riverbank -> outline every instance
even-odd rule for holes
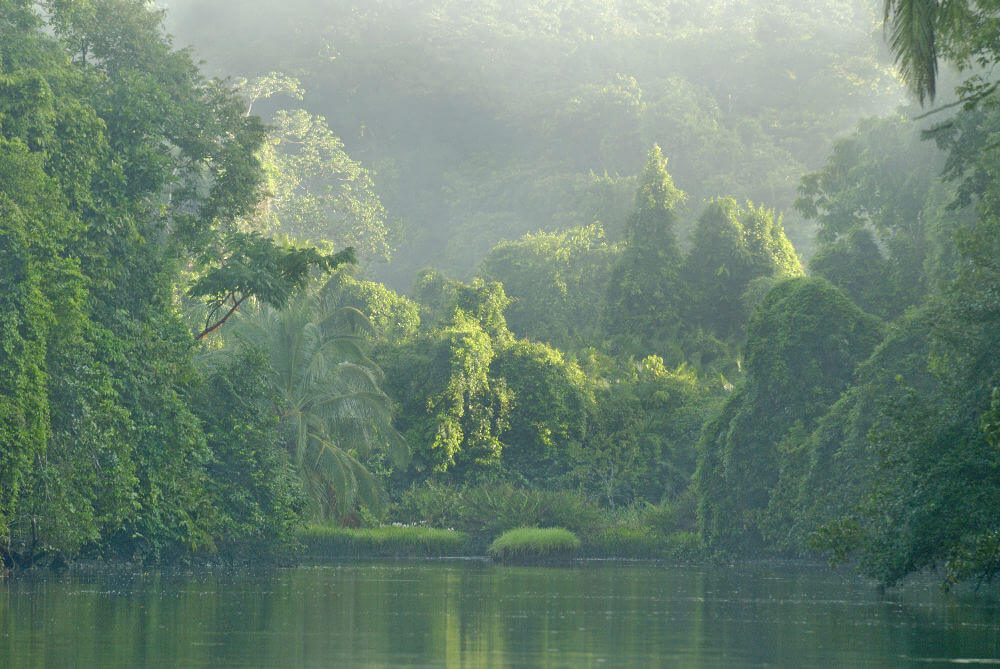
[[[449,529],[409,526],[388,525],[375,528],[354,529],[319,526],[308,526],[299,532],[298,539],[302,547],[302,556],[309,559],[360,559],[386,557],[414,558],[425,557],[485,557],[490,544],[501,535],[477,534]],[[680,532],[664,536],[633,530],[606,530],[597,533],[580,535],[578,548],[573,556],[579,558],[636,560],[635,559],[693,562],[704,560],[707,556],[696,533]]]
[[[185,571],[216,567],[288,567],[306,563],[326,563],[375,559],[417,559],[434,558],[489,559],[488,547],[501,535],[478,534],[450,529],[418,526],[391,525],[369,528],[343,528],[309,524],[299,530],[292,545],[282,550],[248,550],[212,555],[184,555],[165,561],[122,561],[87,558],[64,562],[41,561],[28,568],[14,568],[0,571],[0,581],[30,574],[119,572],[123,574],[138,573],[151,569],[174,569]],[[689,532],[660,536],[634,530],[607,530],[597,533],[581,535],[572,560],[668,561],[689,564],[707,561],[708,557],[696,535]],[[535,549],[541,553],[547,552],[544,546]]]

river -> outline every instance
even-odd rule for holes
[[[992,593],[942,593],[933,577],[919,578],[881,596],[869,581],[821,568],[764,564],[712,567],[689,567],[590,563],[568,568],[501,567],[477,560],[458,561],[352,563],[254,571],[203,569],[190,572],[98,573],[22,578],[0,584],[0,667],[547,667],[922,666],[959,663],[1000,664],[1000,602]]]

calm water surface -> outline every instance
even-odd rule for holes
[[[590,564],[571,568],[506,568],[475,561],[429,563],[370,563],[282,569],[257,573],[222,571],[47,577],[0,584],[0,667],[441,667],[535,667],[926,666],[969,663],[1000,664],[1000,601],[982,594],[941,594],[933,580],[919,581],[880,597],[868,582],[824,570],[771,565],[705,568]]]

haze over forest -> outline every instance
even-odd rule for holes
[[[937,566],[947,582],[988,580],[1000,572],[1000,110],[992,66],[1000,57],[996,0],[725,2],[629,0],[269,0],[168,2],[164,11],[143,0],[0,0],[0,573],[90,558],[157,563],[191,559],[288,557],[308,541],[341,541],[348,525],[376,533],[439,531],[465,553],[481,554],[508,530],[554,528],[569,547],[602,558],[833,558],[888,585]]]
[[[682,241],[705,200],[723,195],[766,205],[784,215],[785,229],[801,254],[812,254],[816,227],[792,209],[801,175],[821,167],[835,139],[848,135],[860,118],[892,113],[907,100],[886,48],[879,2],[538,2],[375,1],[364,5],[339,2],[184,2],[168,2],[168,26],[181,46],[191,44],[212,75],[250,78],[276,71],[298,78],[305,93],[301,102],[281,95],[254,108],[266,118],[279,108],[300,107],[325,118],[351,157],[375,173],[375,189],[386,207],[393,234],[391,264],[372,271],[396,289],[410,291],[415,271],[431,265],[461,279],[470,279],[480,261],[498,241],[541,230],[556,231],[598,222],[610,241],[619,241],[645,154],[654,143],[662,147],[675,183],[689,195],[678,233]]]

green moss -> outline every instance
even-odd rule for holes
[[[411,557],[428,557],[465,555],[469,553],[469,544],[465,533],[452,530],[412,526],[387,526],[364,529],[353,529],[311,525],[300,531],[299,540],[305,547],[304,553],[309,557],[324,558]]]
[[[508,564],[548,564],[565,562],[573,558],[581,548],[581,542],[574,533],[564,528],[518,528],[506,532],[492,542],[487,553],[496,561]]]

